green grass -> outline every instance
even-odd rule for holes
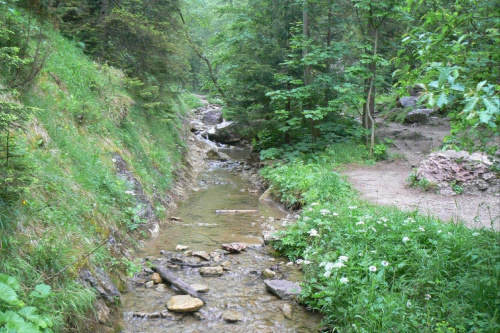
[[[394,208],[377,206],[361,200],[350,186],[332,167],[340,161],[326,153],[263,170],[263,174],[276,194],[289,205],[300,203],[303,207],[299,221],[280,233],[280,238],[273,246],[292,260],[305,259],[303,289],[300,300],[310,308],[322,312],[327,331],[336,332],[497,332],[500,328],[500,290],[498,284],[500,276],[500,233],[485,229],[472,231],[461,225],[446,224],[415,212],[404,212]]]
[[[121,71],[92,61],[73,43],[47,27],[46,32],[53,49],[34,89],[23,96],[23,104],[39,108],[26,136],[29,153],[35,162],[35,182],[18,201],[0,206],[0,225],[1,241],[0,272],[17,278],[21,284],[20,298],[29,305],[29,292],[42,282],[52,287],[51,296],[42,303],[33,304],[42,312],[51,316],[54,331],[74,330],[81,332],[87,331],[86,318],[93,318],[92,304],[96,297],[94,292],[75,282],[79,268],[97,266],[106,268],[119,288],[123,285],[121,278],[131,266],[130,262],[122,259],[122,253],[110,246],[104,246],[87,258],[70,265],[74,260],[91,251],[112,233],[117,243],[122,243],[124,247],[133,248],[142,232],[135,232],[137,200],[125,191],[133,190],[133,185],[118,176],[113,160],[115,154],[121,155],[157,211],[159,218],[164,217],[164,204],[169,201],[168,192],[175,180],[174,172],[182,166],[182,156],[187,148],[179,136],[181,125],[180,119],[187,109],[200,103],[196,97],[188,95],[170,101],[169,114],[153,115],[144,111],[140,103],[133,100],[125,89],[128,80]]]

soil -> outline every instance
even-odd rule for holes
[[[394,205],[401,209],[411,211],[418,210],[421,214],[433,216],[445,222],[462,223],[471,228],[492,228],[500,231],[500,193],[482,193],[455,195],[445,195],[430,191],[424,191],[418,188],[410,188],[407,180],[413,169],[431,152],[440,149],[445,136],[449,134],[449,125],[446,119],[435,118],[425,125],[406,125],[391,123],[378,130],[378,137],[393,140],[390,149],[390,159],[372,166],[360,165],[351,165],[343,173],[354,187],[359,191],[362,197],[371,202],[383,205]]]

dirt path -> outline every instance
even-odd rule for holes
[[[364,198],[372,202],[384,205],[394,205],[402,209],[412,211],[417,209],[423,214],[434,216],[443,221],[464,222],[467,226],[477,228],[488,227],[500,230],[500,193],[493,194],[481,193],[474,195],[455,195],[451,196],[438,194],[431,191],[425,192],[419,189],[406,187],[408,183],[406,180],[414,167],[433,150],[437,149],[445,135],[449,134],[449,128],[446,123],[439,121],[436,125],[422,126],[407,126],[399,124],[391,124],[378,132],[380,136],[394,140],[390,153],[398,158],[388,161],[382,162],[372,166],[351,166],[343,173]]]

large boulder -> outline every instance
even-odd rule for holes
[[[207,158],[210,160],[226,161],[230,160],[230,157],[226,154],[222,152],[219,152],[217,148],[215,147],[207,151],[206,154]]]
[[[202,308],[204,304],[202,300],[192,297],[188,295],[178,295],[170,298],[166,305],[169,310],[175,312],[193,312],[197,311]]]
[[[224,122],[213,127],[208,130],[208,138],[213,141],[226,144],[232,144],[237,143],[244,137],[237,131],[235,122],[229,121],[224,121]]]
[[[404,120],[404,123],[410,124],[415,123],[419,123],[423,124],[427,123],[428,120],[430,116],[436,112],[436,110],[434,109],[415,109],[407,114]]]
[[[217,125],[223,122],[223,118],[222,113],[220,109],[209,109],[203,113],[203,118],[202,120],[203,124],[208,125]]]
[[[418,96],[407,96],[399,98],[398,102],[399,106],[406,108],[412,108],[416,106],[419,98]]]
[[[282,299],[290,299],[295,297],[301,293],[301,287],[297,284],[293,282],[286,280],[264,280],[267,290]]]

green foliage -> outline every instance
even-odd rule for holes
[[[406,179],[409,184],[410,187],[420,188],[421,190],[426,191],[436,191],[438,190],[438,186],[434,183],[423,177],[419,177],[416,171],[412,171],[414,172],[411,172],[408,178]]]
[[[499,134],[498,124],[500,120],[500,100],[498,94],[499,87],[497,80],[499,73],[498,64],[500,57],[498,21],[499,9],[496,1],[484,1],[476,2],[456,0],[454,1],[438,1],[439,11],[429,10],[428,5],[420,2],[410,2],[407,10],[414,18],[416,27],[402,37],[403,48],[399,52],[395,63],[400,68],[393,73],[400,78],[400,87],[420,83],[424,89],[423,98],[431,108],[436,106],[447,111],[452,121],[452,133],[445,141],[447,147],[461,147],[470,151],[481,150],[493,155],[499,149],[497,141]]]
[[[279,238],[273,246],[294,261],[301,262],[305,276],[300,299],[308,308],[322,312],[324,323],[329,329],[342,332],[377,332],[388,331],[411,332],[469,332],[473,331],[494,332],[500,329],[498,307],[498,280],[500,276],[500,233],[486,229],[471,230],[461,225],[446,224],[415,212],[409,213],[392,208],[372,205],[358,199],[349,186],[331,168],[333,161],[327,156],[323,155],[265,169],[262,174],[270,181],[271,187],[284,201],[304,205],[299,221],[278,234]]]
[[[14,332],[47,333],[52,332],[53,321],[48,314],[40,314],[38,308],[34,306],[25,306],[25,302],[21,301],[20,296],[22,293],[20,284],[15,277],[6,275],[0,273],[0,332]],[[51,294],[51,287],[45,284],[38,284],[32,292],[26,298],[26,302],[33,304],[40,304],[46,300]]]

